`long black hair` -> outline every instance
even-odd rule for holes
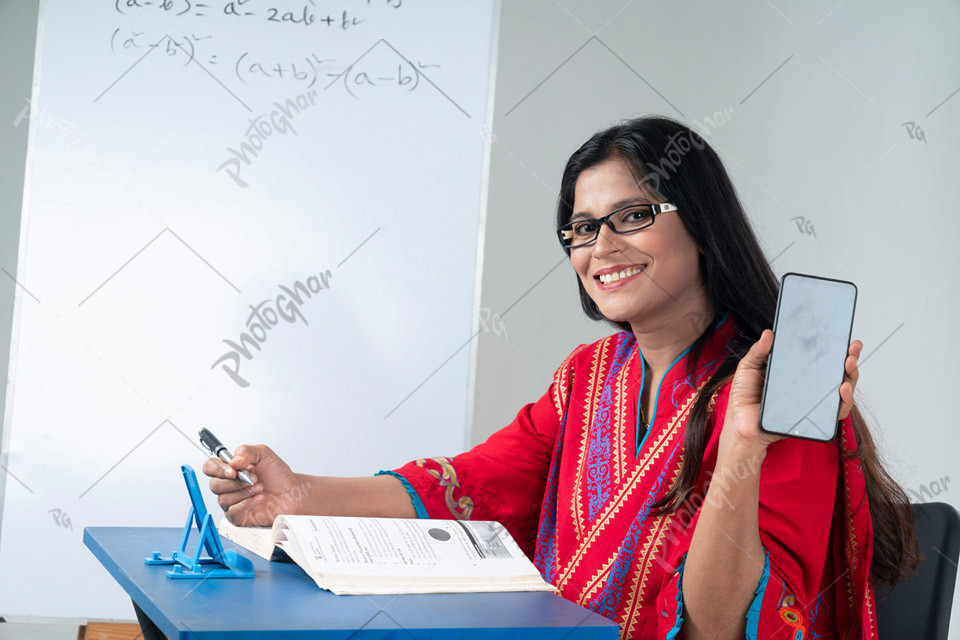
[[[760,246],[733,185],[718,155],[702,137],[681,122],[657,115],[628,120],[595,134],[569,158],[563,173],[556,215],[557,229],[571,220],[576,184],[581,172],[614,157],[625,162],[639,184],[660,200],[675,204],[686,231],[703,250],[699,258],[700,273],[710,306],[715,315],[707,326],[712,328],[726,312],[734,316],[738,331],[729,345],[722,364],[700,392],[687,423],[681,475],[655,507],[658,513],[670,513],[680,508],[695,489],[703,457],[710,435],[707,431],[709,399],[732,377],[740,360],[765,329],[772,328],[780,285]],[[871,571],[875,584],[891,584],[909,575],[917,565],[919,555],[908,497],[881,464],[875,444],[859,410],[854,405],[851,415],[858,446],[855,453],[864,471],[875,541]],[[609,322],[620,331],[632,331],[630,323],[607,320],[577,277],[582,309],[590,319]],[[695,375],[693,370],[710,332],[708,327],[691,346],[686,375]]]

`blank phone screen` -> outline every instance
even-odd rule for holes
[[[850,338],[857,291],[853,283],[798,274],[788,273],[782,279],[775,321],[773,349],[768,360],[759,424],[764,431],[797,437],[824,441],[832,439],[836,434],[840,403],[839,388],[844,376],[844,366]]]

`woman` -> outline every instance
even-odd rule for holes
[[[564,171],[557,211],[558,236],[577,274],[582,306],[591,319],[611,321],[620,332],[576,349],[562,362],[545,396],[522,408],[513,422],[470,451],[451,458],[424,458],[370,478],[326,478],[295,474],[265,445],[240,447],[229,466],[211,458],[203,467],[229,521],[240,524],[269,524],[278,513],[486,519],[502,521],[544,575],[567,598],[619,622],[623,638],[877,638],[873,586],[901,579],[916,567],[917,551],[907,497],[881,466],[874,444],[853,399],[861,341],[850,344],[842,386],[839,436],[828,444],[771,436],[758,429],[759,405],[778,287],[718,156],[700,137],[680,123],[660,117],[634,119],[596,134],[572,155]],[[248,488],[234,479],[237,468],[254,472],[257,484]]]

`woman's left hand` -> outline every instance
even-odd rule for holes
[[[735,448],[739,450],[761,453],[772,443],[785,437],[762,432],[759,428],[759,413],[767,361],[773,342],[773,332],[765,329],[757,342],[753,344],[747,354],[741,359],[733,378],[721,440],[721,449]],[[844,366],[844,378],[839,389],[841,404],[838,419],[842,421],[848,416],[853,405],[853,393],[859,377],[858,361],[863,345],[861,341],[855,340],[850,344]]]

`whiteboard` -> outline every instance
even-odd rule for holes
[[[425,455],[457,453],[467,442],[467,403],[480,221],[497,3],[460,0],[299,1],[48,0],[42,5],[34,93],[19,119],[31,126],[3,442],[8,470],[0,536],[0,615],[133,618],[130,601],[81,543],[84,526],[183,526],[189,505],[179,465],[200,467],[206,455],[195,442],[198,429],[208,426],[228,445],[267,442],[298,471],[327,475],[365,476]],[[208,494],[208,509],[221,512]]]

